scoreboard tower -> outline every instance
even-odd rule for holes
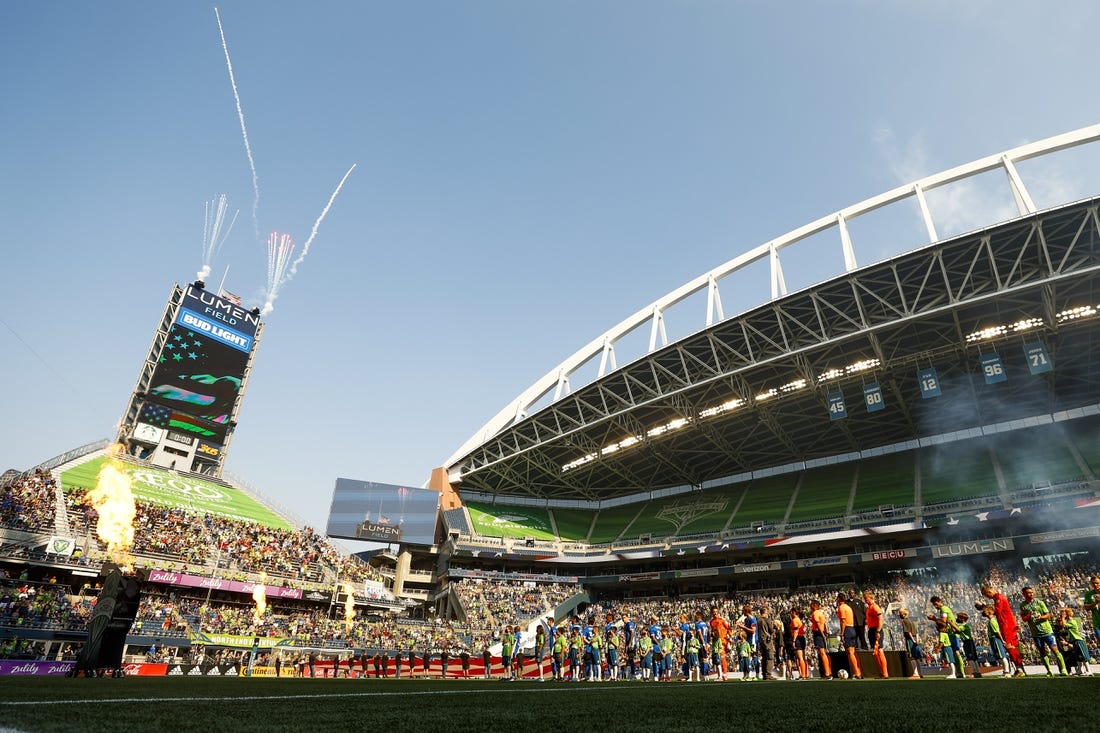
[[[234,301],[207,291],[201,279],[185,286],[174,285],[120,425],[117,439],[130,455],[169,469],[220,476],[263,328],[258,309],[246,310]]]

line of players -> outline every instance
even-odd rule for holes
[[[797,609],[786,614],[786,624],[770,615],[768,606],[742,607],[742,615],[731,623],[720,615],[718,607],[711,607],[709,620],[700,612],[679,615],[679,623],[661,623],[657,616],[641,622],[607,613],[601,626],[593,617],[584,622],[578,616],[558,625],[551,616],[536,629],[535,659],[550,657],[553,679],[577,681],[618,680],[621,674],[643,681],[729,679],[729,662],[735,655],[741,679],[774,679],[776,671],[785,679],[809,679],[808,648],[814,651],[821,678],[834,677],[828,647],[828,619],[822,603],[815,599],[810,605],[808,624]],[[1078,674],[1089,674],[1088,654],[1081,622],[1069,606],[1055,615],[1029,586],[1021,590],[1020,614],[1030,631],[1048,675],[1053,675],[1051,661],[1056,663],[1062,675],[1068,675],[1066,662],[1055,637],[1056,625],[1073,650]],[[935,650],[951,670],[949,678],[967,677],[966,663],[970,661],[974,677],[981,676],[973,630],[968,613],[956,614],[938,595],[929,599],[934,611],[925,617],[936,626]],[[1002,664],[1004,674],[1018,677],[1027,675],[1019,648],[1019,625],[1008,597],[986,584],[980,590],[989,603],[975,604],[985,619],[992,659]],[[858,639],[853,612],[844,593],[836,596],[837,639],[847,656],[848,669],[835,676],[863,679],[857,652]],[[885,616],[872,591],[864,591],[867,641],[881,678],[888,677],[887,661],[881,646]],[[905,608],[898,610],[910,663],[907,677],[922,678],[921,664],[926,655],[915,623]],[[1095,632],[1100,639],[1100,576],[1093,576],[1084,598],[1084,609],[1091,612]],[[506,629],[504,650],[505,676],[509,677],[510,658],[519,651],[520,627]]]
[[[809,628],[797,610],[790,611],[788,624],[772,617],[768,606],[743,606],[741,616],[731,622],[719,614],[719,607],[711,607],[709,620],[700,610],[693,617],[682,613],[677,624],[662,623],[656,616],[639,623],[626,616],[607,613],[602,626],[591,618],[584,622],[576,616],[559,626],[551,616],[537,628],[535,644],[536,660],[549,653],[553,679],[577,681],[619,680],[621,672],[630,678],[648,681],[730,679],[730,660],[735,659],[742,679],[774,679],[777,671],[785,679],[809,679],[809,665],[805,654],[810,642],[817,651],[823,677],[832,675],[827,649],[827,618],[820,602],[812,602]],[[862,595],[867,608],[867,628],[872,651],[882,677],[888,676],[886,658],[881,649],[883,613],[870,590]],[[841,624],[840,637],[848,651],[848,662],[854,678],[863,678],[855,653],[856,639],[854,615],[843,593],[837,595],[837,616]],[[510,627],[505,629],[504,640],[505,676],[509,674],[509,657],[517,647]]]

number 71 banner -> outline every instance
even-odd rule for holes
[[[1052,371],[1053,367],[1050,359],[1046,351],[1044,344],[1040,342],[1033,342],[1024,345],[1025,357],[1032,375]]]

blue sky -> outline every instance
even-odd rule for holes
[[[1100,60],[1093,34],[1100,11],[1094,3],[938,2],[414,2],[225,2],[219,5],[258,176],[260,240],[250,223],[254,190],[212,4],[109,2],[0,3],[0,211],[4,283],[0,296],[0,372],[5,388],[0,468],[26,468],[82,443],[113,435],[173,283],[191,281],[201,265],[204,202],[224,192],[241,216],[214,264],[213,284],[229,266],[227,287],[255,305],[264,302],[267,233],[286,232],[301,246],[344,171],[358,163],[324,221],[295,279],[283,287],[270,315],[228,460],[228,469],[315,526],[323,526],[336,476],[416,485],[505,404],[568,355],[640,307],[750,247],[901,183],[1030,141],[1100,122],[1092,78]],[[1100,193],[1096,152],[1082,150],[1063,163],[1022,169],[1041,206]],[[853,232],[861,262],[920,244],[920,225],[885,219]],[[981,186],[936,200],[950,233],[978,225],[978,214],[1004,205]],[[840,262],[837,246],[815,242],[783,264],[793,290]],[[768,291],[763,271],[756,280],[723,295],[727,311],[759,302]],[[702,327],[701,313],[669,323],[670,338]]]

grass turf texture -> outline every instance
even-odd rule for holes
[[[0,681],[0,728],[39,733],[138,731],[264,732],[415,731],[422,733],[504,731],[530,733],[579,729],[592,733],[649,730],[705,733],[736,728],[751,731],[827,731],[868,729],[935,732],[978,728],[1020,730],[1033,725],[1044,731],[1081,730],[1082,717],[1100,697],[1100,678],[1045,679],[917,680],[689,683],[554,683],[485,681],[351,680],[159,678],[89,679],[6,677]]]

